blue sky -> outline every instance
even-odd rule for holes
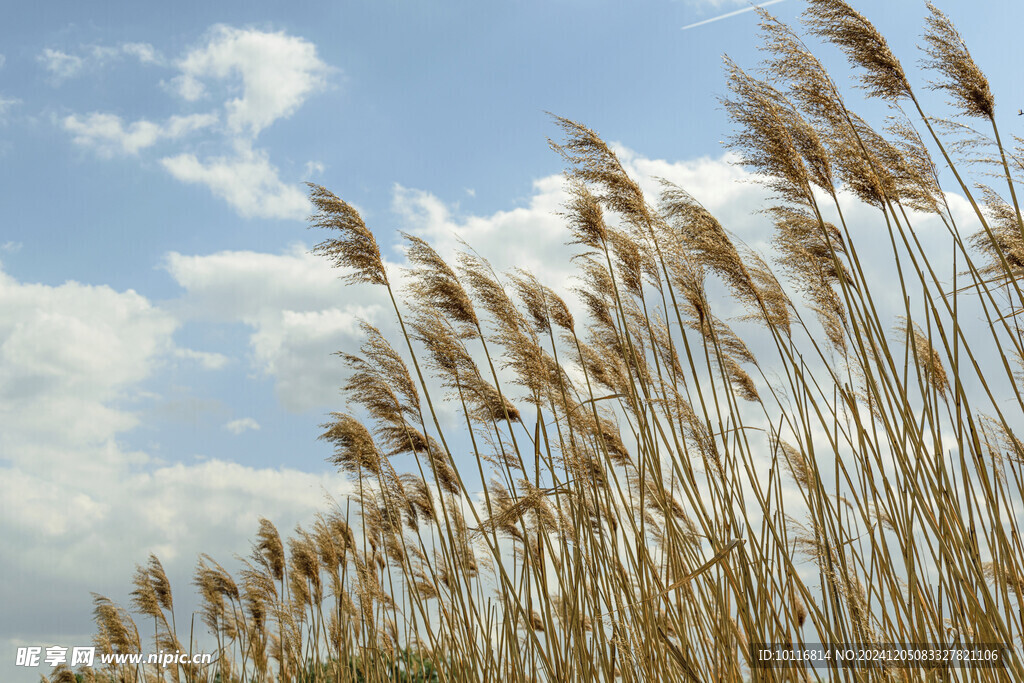
[[[729,0],[570,0],[424,3],[371,1],[321,3],[24,3],[6,9],[0,31],[0,416],[0,576],[0,658],[3,680],[37,680],[40,670],[11,670],[16,646],[27,644],[86,644],[91,633],[89,590],[127,603],[132,568],[154,551],[164,560],[184,605],[196,554],[207,551],[222,561],[244,552],[262,514],[287,531],[323,505],[323,491],[342,496],[345,486],[324,461],[329,449],[314,439],[327,412],[340,409],[341,366],[330,352],[357,346],[356,319],[386,320],[380,294],[344,286],[308,249],[323,236],[307,231],[304,180],[322,184],[359,207],[378,235],[390,264],[402,264],[393,237],[399,228],[430,238],[449,254],[459,234],[502,268],[525,264],[563,288],[570,274],[558,219],[561,163],[545,139],[558,134],[545,111],[582,121],[616,143],[626,163],[640,175],[676,178],[754,244],[769,238],[748,215],[764,197],[722,155],[729,124],[716,99],[724,93],[722,54],[752,68],[757,61],[755,16],[750,12],[682,31],[684,27],[745,7]],[[1024,11],[1016,2],[942,2],[992,81],[1005,134],[1022,134],[1019,31]],[[866,0],[853,3],[880,27],[909,68],[916,60],[924,3]],[[802,3],[784,0],[770,10],[794,22]],[[833,50],[820,53],[845,78]]]

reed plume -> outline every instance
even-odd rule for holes
[[[994,115],[994,98],[991,92],[988,80],[973,60],[961,36],[947,16],[931,3],[926,2],[930,14],[926,20],[928,30],[925,35],[926,66],[937,71],[946,77],[945,81],[933,83],[935,88],[946,90],[953,98],[953,102],[966,115],[992,119]]]
[[[331,239],[325,240],[314,247],[313,252],[325,257],[336,267],[350,269],[354,272],[344,276],[349,282],[364,282],[385,285],[389,283],[376,240],[355,208],[321,186],[310,184],[310,199],[318,210],[310,219],[311,226],[337,231],[340,235]]]

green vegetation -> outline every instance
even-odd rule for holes
[[[406,235],[410,270],[402,275],[385,269],[374,237],[354,208],[322,187],[312,187],[313,224],[330,232],[317,248],[353,285],[386,289],[401,336],[394,343],[367,323],[363,349],[339,354],[349,368],[347,412],[333,414],[322,435],[335,449],[332,462],[352,477],[356,492],[345,509],[331,510],[284,542],[271,522],[262,519],[252,553],[236,577],[204,555],[194,580],[203,599],[200,621],[216,639],[219,658],[212,667],[110,671],[118,680],[375,681],[477,680],[772,681],[841,680],[836,664],[817,670],[752,668],[752,643],[999,643],[1008,645],[1007,670],[874,668],[857,672],[863,681],[1024,680],[1021,652],[1024,554],[1019,533],[1024,446],[1014,434],[1024,415],[1021,320],[1024,228],[1013,178],[1024,165],[1000,137],[988,84],[946,17],[930,5],[924,49],[927,73],[978,130],[925,113],[912,79],[871,24],[840,0],[809,0],[807,29],[845,52],[870,96],[888,103],[894,116],[881,133],[854,113],[828,73],[793,30],[761,11],[768,81],[727,62],[729,98],[723,103],[737,125],[731,146],[776,196],[764,210],[774,223],[773,253],[763,257],[739,242],[688,192],[665,182],[656,201],[646,196],[597,133],[558,117],[563,140],[552,145],[568,166],[565,223],[577,252],[579,309],[525,271],[498,274],[471,249],[449,264],[425,241]],[[164,650],[184,650],[165,573],[153,556],[136,574],[132,603]],[[125,611],[97,596],[97,644],[111,651],[144,651],[140,630]],[[864,258],[886,247],[892,279],[870,278]],[[852,195],[873,210],[871,225],[846,223]],[[940,183],[970,205],[970,226],[961,225]],[[944,238],[923,243],[915,227],[926,221],[945,226]],[[462,429],[443,426],[441,400],[456,406]]]

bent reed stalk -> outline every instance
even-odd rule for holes
[[[928,3],[924,66],[962,114],[990,126],[992,136],[927,114],[908,73],[875,28],[843,0],[809,0],[805,17],[810,32],[841,48],[861,77],[867,96],[889,102],[895,117],[883,133],[852,111],[834,80],[796,32],[760,8],[765,79],[726,61],[729,91],[724,106],[738,127],[729,144],[775,198],[764,210],[775,226],[772,263],[739,241],[692,194],[667,182],[653,202],[595,131],[555,116],[564,139],[550,144],[568,165],[564,218],[578,255],[577,306],[524,270],[500,275],[468,246],[451,264],[419,237],[406,235],[408,272],[389,275],[374,236],[353,207],[324,188],[311,185],[312,225],[330,232],[314,251],[329,259],[353,285],[386,288],[400,334],[397,345],[367,322],[362,350],[338,353],[349,369],[346,411],[332,414],[321,437],[335,448],[330,461],[352,478],[355,494],[285,542],[266,518],[237,578],[206,555],[199,562],[200,621],[217,645],[211,667],[84,669],[85,680],[264,681],[446,680],[835,681],[850,673],[833,660],[822,670],[754,667],[753,644],[1005,644],[1005,669],[866,668],[855,672],[862,681],[1024,680],[1024,550],[1021,545],[1024,358],[1021,330],[1024,223],[1015,188],[1024,150],[1003,147],[989,85],[947,16]],[[151,620],[154,643],[167,651],[196,649],[194,617],[185,643],[179,639],[169,584],[157,557],[134,575],[133,612]],[[107,598],[96,595],[97,644],[103,651],[138,652],[147,629]],[[878,248],[878,233],[894,278],[883,282],[869,275]],[[455,403],[461,427],[446,427],[438,411],[440,399]],[[971,209],[956,212],[942,184],[948,176]],[[940,245],[914,229],[929,220],[948,236]],[[974,187],[967,169],[981,168],[998,187]],[[48,680],[74,680],[65,667]]]

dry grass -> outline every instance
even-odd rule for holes
[[[976,189],[951,150],[964,151],[923,109],[909,75],[874,27],[842,0],[809,0],[809,30],[844,50],[868,92],[910,112],[881,134],[851,110],[832,79],[796,32],[761,10],[769,80],[760,80],[729,61],[726,108],[738,125],[731,144],[777,197],[765,210],[775,223],[773,265],[737,240],[686,190],[668,185],[653,203],[594,130],[556,117],[564,138],[550,144],[568,163],[567,234],[578,248],[580,315],[573,316],[564,298],[523,271],[500,275],[468,248],[450,265],[424,241],[408,235],[409,286],[400,292],[386,270],[373,235],[353,208],[322,187],[311,187],[315,225],[333,231],[317,248],[353,283],[387,289],[401,334],[394,345],[371,325],[360,353],[340,353],[349,370],[347,411],[333,414],[321,437],[335,446],[331,462],[353,477],[359,495],[284,542],[271,522],[261,519],[254,549],[236,578],[204,555],[196,572],[202,623],[217,643],[215,666],[151,671],[126,666],[102,674],[122,680],[231,681],[481,680],[839,681],[841,670],[754,669],[753,643],[1001,643],[1009,646],[1006,669],[864,669],[857,681],[1022,680],[1024,555],[1019,532],[1024,449],[1013,430],[1021,428],[1021,293],[1024,229],[1013,183],[1020,153],[1002,147],[987,81],[948,18],[929,4],[924,65],[960,111],[992,126],[992,147],[975,159],[1007,190]],[[131,604],[165,650],[195,648],[194,618],[186,644],[178,638],[170,587],[157,558],[137,570]],[[847,225],[839,199],[842,190],[868,203],[889,241],[894,277],[882,283],[866,277],[858,232]],[[141,633],[125,610],[96,596],[97,644],[106,651],[139,651]],[[940,164],[972,206],[980,231],[964,235],[945,201]],[[921,244],[914,227],[927,218],[948,228],[948,247]],[[435,404],[453,400],[465,422],[462,430],[442,430]],[[936,273],[935,254],[952,249],[957,273]],[[731,300],[714,302],[706,292],[711,281],[725,286]],[[883,312],[894,291],[900,296],[896,316]]]

